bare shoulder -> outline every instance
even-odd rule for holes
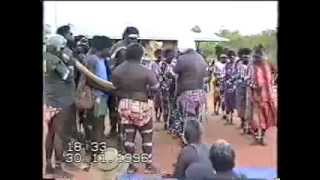
[[[119,65],[112,71],[113,77],[115,76],[119,76],[125,71],[127,67],[125,66],[127,66],[126,62],[124,62]]]

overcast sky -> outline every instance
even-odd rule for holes
[[[223,1],[220,2],[206,1],[201,2],[197,1],[192,2],[188,1],[184,2],[180,1],[173,2],[167,1],[150,2],[144,1],[136,2],[132,1],[106,2],[99,1],[95,2],[75,1],[65,2],[56,2],[50,1],[44,3],[44,23],[50,25],[55,30],[57,26],[70,23],[74,25],[73,31],[77,34],[83,34],[92,35],[96,34],[113,35],[121,35],[125,27],[129,25],[134,25],[140,30],[141,34],[145,32],[151,33],[161,32],[167,34],[177,34],[190,29],[195,25],[199,25],[203,31],[213,33],[217,32],[223,28],[231,30],[238,30],[244,35],[255,34],[267,29],[276,29],[278,17],[278,5],[276,1],[245,1],[241,2]]]

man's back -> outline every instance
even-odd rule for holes
[[[178,81],[178,93],[189,90],[202,89],[204,83],[204,79],[207,75],[206,67],[208,66],[201,55],[192,50],[185,54],[181,55],[178,60],[174,70],[179,76]]]
[[[145,67],[138,63],[134,63],[126,61],[125,62],[118,66],[113,72],[113,77],[112,81],[113,83],[117,89],[117,93],[121,98],[125,98],[138,100],[145,101],[147,100],[147,86],[152,86],[156,84],[157,80],[153,72]]]

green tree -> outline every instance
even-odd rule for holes
[[[270,60],[274,65],[277,65],[277,31],[275,30],[265,30],[258,34],[252,35],[248,35],[244,36],[239,33],[239,31],[232,31],[225,29],[223,29],[216,33],[219,36],[224,37],[230,40],[231,41],[218,43],[210,42],[201,42],[200,45],[201,50],[202,50],[206,57],[211,58],[216,58],[218,54],[219,56],[223,50],[220,50],[226,48],[231,49],[237,51],[241,48],[253,48],[258,45],[261,44],[264,46],[266,53]]]

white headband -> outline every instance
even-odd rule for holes
[[[138,38],[138,35],[136,34],[129,34],[128,37],[131,38]]]

